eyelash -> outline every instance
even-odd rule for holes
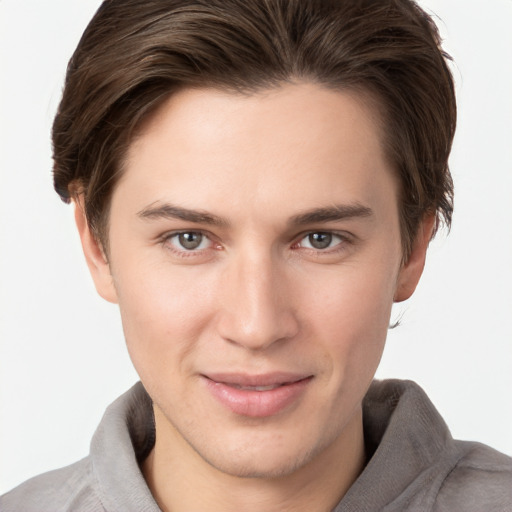
[[[217,249],[220,249],[220,244],[216,244],[212,239],[212,236],[207,233],[200,230],[184,230],[165,234],[161,237],[160,242],[167,248],[176,255],[181,258],[196,257],[211,248],[212,245],[217,245]],[[200,235],[208,240],[210,244],[210,246],[206,248],[188,250],[185,248],[180,249],[173,246],[173,239],[178,239],[180,235],[184,235],[186,234]]]
[[[173,253],[177,256],[181,258],[197,257],[205,254],[205,252],[212,248],[219,250],[223,249],[221,245],[212,240],[212,236],[208,233],[200,230],[183,230],[164,234],[160,239],[160,242]],[[295,238],[296,241],[292,243],[291,248],[295,250],[302,249],[318,256],[336,254],[342,252],[347,249],[347,245],[352,245],[353,241],[350,236],[345,233],[341,233],[330,231],[316,231],[312,230],[301,234]],[[192,249],[188,250],[184,247],[180,249],[173,246],[173,239],[178,239],[180,235],[186,235],[184,234],[200,235],[209,241],[210,246],[202,249]],[[300,243],[314,235],[328,235],[339,240],[333,247],[327,247],[324,249],[320,249],[312,247],[301,247]]]
[[[337,237],[338,241],[333,247],[327,247],[322,249],[313,247],[302,247],[303,249],[314,252],[316,254],[320,255],[331,254],[339,252],[345,249],[347,244],[351,241],[347,235],[331,231],[310,231],[301,235],[297,242],[292,245],[293,248],[300,248],[299,244],[306,240],[315,235],[319,235],[331,237],[330,243]],[[311,244],[311,240],[309,240],[310,246]]]

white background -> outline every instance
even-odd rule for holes
[[[89,441],[106,405],[138,379],[126,354],[117,309],[97,297],[89,278],[72,221],[72,208],[61,203],[52,189],[51,175],[50,126],[60,95],[65,66],[88,20],[99,4],[99,0],[1,0],[0,9],[1,92],[0,143],[0,494],[34,474],[73,462],[87,454]],[[458,132],[451,161],[456,187],[456,212],[450,237],[440,236],[431,247],[424,277],[414,298],[407,304],[401,327],[391,332],[378,377],[412,378],[421,384],[442,413],[455,437],[482,441],[512,456],[512,30],[512,0],[426,0],[421,4],[437,13],[447,49],[453,54],[460,110]]]

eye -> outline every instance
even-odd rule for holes
[[[341,236],[334,234],[330,232],[314,232],[306,235],[299,243],[300,246],[311,249],[319,250],[323,250],[331,248],[336,246],[343,242],[343,238]]]
[[[211,242],[203,233],[199,232],[190,231],[186,232],[176,233],[172,235],[167,239],[174,249],[181,251],[192,251],[206,249],[211,245]]]

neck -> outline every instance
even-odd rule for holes
[[[361,409],[357,410],[339,437],[309,462],[288,475],[275,478],[246,478],[227,474],[212,466],[191,448],[182,437],[159,435],[159,424],[164,420],[160,411],[155,407],[156,433],[155,447],[145,461],[142,468],[148,486],[163,512],[181,512],[193,510],[207,510],[211,512],[249,512],[265,510],[269,512],[303,511],[328,512],[335,507],[362,471],[365,461],[365,455]]]

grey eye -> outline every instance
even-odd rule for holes
[[[203,240],[203,234],[196,232],[186,232],[178,234],[178,240],[181,247],[188,250],[192,250],[196,249],[200,247]]]
[[[312,233],[308,235],[308,241],[311,247],[318,249],[324,249],[328,248],[331,244],[334,236],[330,233],[324,232],[318,232],[316,233]]]

